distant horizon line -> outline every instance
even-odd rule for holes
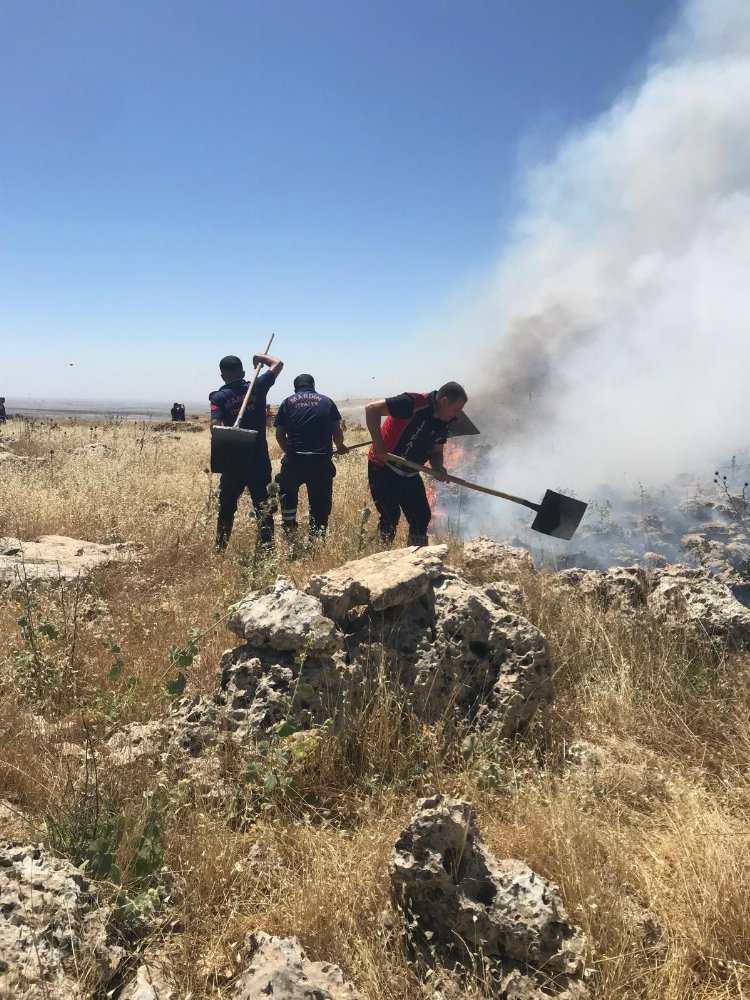
[[[6,396],[4,405],[9,419],[15,415],[22,417],[79,417],[100,418],[108,415],[135,418],[169,418],[174,400],[168,401],[149,399],[128,399],[109,397],[88,398],[80,397],[16,397]],[[208,399],[204,401],[178,400],[186,409],[188,416],[198,416],[210,414]],[[339,405],[353,408],[365,405],[368,399],[362,397],[338,398]]]

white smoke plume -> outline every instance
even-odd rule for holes
[[[491,292],[471,312],[469,323],[483,332],[481,384],[467,378],[471,415],[493,448],[481,476],[488,484],[538,500],[545,487],[569,489],[587,499],[600,484],[662,483],[679,472],[698,471],[710,478],[716,460],[750,444],[750,2],[746,0],[696,0],[684,8],[679,23],[659,49],[639,86],[626,94],[602,118],[565,140],[552,161],[536,168],[525,180],[525,206],[516,223],[511,244],[500,262]]]

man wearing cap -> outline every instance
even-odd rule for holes
[[[468,398],[462,386],[456,382],[449,382],[431,393],[405,392],[395,396],[371,402],[366,408],[366,421],[373,443],[368,455],[368,477],[372,498],[380,516],[378,529],[383,541],[393,542],[402,511],[409,525],[408,545],[426,545],[431,512],[423,480],[418,472],[388,459],[390,453],[420,464],[428,462],[438,474],[436,478],[444,480],[447,473],[443,461],[443,450],[448,434],[448,425],[457,418]]]
[[[310,531],[325,532],[331,511],[333,480],[336,473],[332,458],[334,442],[337,454],[347,454],[340,414],[334,401],[316,391],[313,376],[301,373],[294,380],[294,393],[283,401],[275,418],[276,438],[283,453],[280,472],[276,477],[281,497],[282,526],[290,535],[296,531],[299,487],[306,484],[308,494]]]
[[[229,472],[223,473],[220,478],[216,544],[217,550],[224,550],[229,542],[240,495],[247,489],[250,494],[258,524],[259,537],[262,543],[272,543],[274,531],[273,516],[267,490],[273,478],[266,436],[266,396],[283,367],[283,362],[269,355],[257,354],[253,357],[253,367],[264,364],[268,369],[258,375],[240,425],[244,429],[257,430],[257,438],[250,461]],[[225,386],[209,394],[211,413],[211,425],[233,426],[239,413],[248,385],[241,360],[235,356],[226,356],[220,360],[220,373]]]

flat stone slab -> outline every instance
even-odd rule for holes
[[[16,586],[25,579],[31,582],[66,582],[88,574],[96,567],[114,562],[128,561],[134,557],[135,547],[129,543],[102,544],[56,535],[45,535],[29,541],[16,538],[0,538],[0,585]]]
[[[340,623],[352,607],[367,605],[377,611],[410,603],[427,592],[431,581],[443,575],[448,550],[446,545],[416,546],[387,550],[347,563],[324,574],[311,577],[306,592],[319,598],[326,616]]]

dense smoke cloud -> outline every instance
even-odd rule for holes
[[[482,385],[470,384],[470,413],[494,447],[483,477],[503,488],[539,495],[543,487],[567,487],[586,497],[600,483],[662,482],[683,470],[710,473],[718,457],[745,446],[750,438],[750,4],[745,0],[701,0],[686,6],[679,24],[661,46],[640,86],[622,97],[608,113],[585,130],[567,138],[552,162],[536,167],[524,181],[525,207],[515,225],[512,243],[500,262],[491,293],[473,310],[468,322],[483,331]]]

